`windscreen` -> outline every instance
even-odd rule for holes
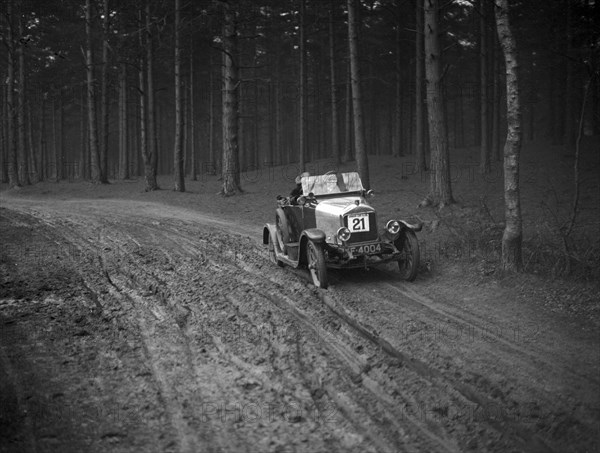
[[[362,191],[363,187],[358,172],[348,172],[346,173],[338,173],[323,175],[302,177],[302,181],[303,194],[307,195],[312,192],[315,196],[322,195],[340,193]]]

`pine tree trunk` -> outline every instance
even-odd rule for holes
[[[197,181],[196,144],[195,138],[196,134],[195,110],[194,105],[194,90],[195,86],[194,75],[194,52],[192,35],[190,35],[190,81],[189,104],[190,150],[190,157],[191,181]]]
[[[355,151],[358,171],[365,189],[370,189],[370,184],[368,160],[365,138],[363,110],[361,92],[361,80],[359,67],[357,17],[357,5],[355,0],[347,0],[348,12],[348,28],[351,75],[352,97],[354,116]]]
[[[88,111],[88,128],[91,163],[91,177],[92,183],[97,184],[101,182],[100,156],[98,146],[98,139],[96,111],[96,102],[93,55],[92,46],[91,15],[91,0],[86,0],[85,16],[86,24],[86,42],[87,40],[86,57],[87,88],[88,100],[87,98]]]
[[[13,0],[7,0],[7,17],[8,27],[7,50],[7,98],[6,96],[8,110],[7,115],[7,135],[8,157],[8,170],[9,188],[20,187],[17,165],[17,153],[15,131],[15,113],[14,90],[15,80],[14,71],[15,61],[14,48],[13,9]]]
[[[45,149],[46,145],[45,113],[45,94],[40,92],[40,99],[39,134],[38,150],[39,156],[38,155],[39,163],[39,175],[40,181],[46,180],[47,176],[47,161]],[[83,98],[82,100],[82,113],[81,111],[82,122],[85,121],[85,111],[83,107]]]
[[[0,183],[8,183],[8,148],[7,128],[8,106],[6,89],[3,85],[2,90],[2,114],[0,127],[1,133],[2,147],[0,151]]]
[[[19,43],[17,48],[18,54],[18,83],[17,106],[18,150],[19,174],[19,179],[21,184],[30,185],[27,150],[26,148],[25,113],[25,64],[23,44],[24,40],[19,38]],[[24,36],[23,23],[20,13],[18,19],[19,37]]]
[[[128,145],[127,142],[128,138],[127,105],[127,64],[121,62],[119,76],[119,153],[120,171],[119,173],[120,179],[130,179],[130,166]]]
[[[222,184],[221,195],[230,196],[242,191],[240,183],[238,132],[239,119],[238,115],[239,95],[239,88],[238,69],[236,60],[238,56],[237,33],[236,14],[229,3],[224,3],[223,42],[224,50],[223,57],[224,61],[223,68],[223,117],[222,121],[223,133]]]
[[[497,0],[495,11],[497,31],[499,39],[504,55],[506,70],[507,121],[508,129],[506,141],[504,147],[504,188],[505,210],[505,227],[502,240],[502,269],[510,271],[519,271],[522,267],[522,255],[521,251],[522,239],[522,224],[520,202],[519,175],[519,161],[522,138],[520,93],[519,88],[517,52],[517,46],[510,26],[508,0]]]
[[[499,56],[497,51],[498,47],[494,39],[493,42],[493,95],[492,126],[492,139],[491,154],[498,163],[501,159],[500,144],[500,114],[501,96],[500,85],[499,62]]]
[[[89,172],[88,159],[89,155],[87,143],[88,143],[86,127],[85,102],[85,89],[83,86],[80,92],[80,166],[79,170],[81,179],[85,180],[89,179]]]
[[[202,172],[206,171],[208,173],[212,175],[218,174],[218,166],[215,142],[215,106],[214,83],[213,60],[213,54],[209,49],[209,103],[208,107],[209,111],[209,120],[208,124],[209,132],[209,161],[206,169],[202,168]]]
[[[441,75],[441,55],[439,42],[438,29],[439,7],[438,0],[425,0],[425,19],[424,24],[426,85],[429,132],[431,153],[430,192],[423,204],[433,204],[442,207],[453,202],[450,177],[449,156],[446,119],[443,110],[443,95]]]
[[[425,133],[424,121],[425,117],[424,112],[423,92],[424,76],[424,37],[423,32],[424,28],[423,21],[424,21],[423,12],[424,7],[423,0],[417,0],[416,5],[416,28],[415,39],[416,43],[415,48],[415,63],[416,67],[415,76],[415,144],[416,150],[415,154],[416,164],[416,172],[427,170],[425,154],[425,143],[424,139]]]
[[[102,135],[100,153],[100,183],[108,183],[108,148],[109,126],[108,71],[108,53],[109,15],[108,0],[103,0],[103,13],[104,11],[103,28],[102,57],[101,82],[101,133]]]
[[[27,133],[28,137],[27,144],[27,150],[29,166],[30,179],[30,183],[37,183],[39,180],[39,175],[38,171],[39,167],[38,163],[36,161],[34,147],[33,127],[32,122],[31,104],[29,102],[27,105]]]
[[[155,98],[154,87],[154,73],[153,75],[154,57],[153,28],[151,19],[150,2],[147,0],[145,17],[146,29],[146,59],[145,63],[147,88],[144,91],[146,95],[147,105],[147,114],[144,114],[144,121],[148,124],[144,127],[146,131],[145,143],[142,148],[146,150],[146,156],[144,160],[144,169],[146,185],[145,191],[152,191],[160,189],[157,182],[158,150],[157,143]]]
[[[350,70],[350,65],[348,64],[346,87],[346,100],[345,123],[345,142],[344,155],[343,162],[349,162],[353,160],[353,152],[352,154],[353,146],[353,136],[352,132],[353,128],[352,115],[352,92]]]
[[[305,0],[300,0],[300,27],[299,46],[300,60],[299,64],[300,68],[299,85],[299,99],[300,103],[299,116],[299,166],[302,173],[305,169],[306,165],[306,130],[307,98],[306,94],[307,74],[306,52],[305,7]]]
[[[487,88],[488,82],[488,75],[487,54],[488,52],[486,16],[487,12],[486,4],[489,0],[479,0],[480,30],[480,109],[480,165],[479,172],[482,174],[487,174],[491,172],[488,133],[488,92]]]
[[[335,44],[334,15],[336,2],[332,0],[330,2],[329,19],[329,48],[330,70],[331,115],[331,150],[332,156],[338,164],[341,163],[341,156],[339,140],[339,121],[337,105],[336,75],[335,66]]]

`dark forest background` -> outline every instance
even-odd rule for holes
[[[298,162],[302,146],[308,161],[327,157],[344,162],[354,158],[350,96],[347,3],[340,0],[297,0],[181,1],[176,27],[176,1],[126,1],[85,0],[3,0],[0,50],[2,85],[1,180],[8,183],[12,149],[17,150],[18,185],[67,178],[93,178],[94,157],[90,146],[87,71],[90,67],[95,99],[94,112],[101,180],[136,177],[144,174],[144,151],[153,146],[158,174],[171,174],[174,170],[173,150],[176,136],[175,45],[180,49],[182,155],[184,176],[195,179],[200,172],[221,172],[223,103],[224,15],[230,10],[237,30],[236,60],[237,68],[239,170]],[[510,16],[519,52],[523,140],[563,144],[569,153],[574,147],[581,120],[583,135],[598,135],[600,88],[593,72],[598,73],[600,6],[595,0],[529,0],[510,2]],[[417,127],[417,103],[425,104],[425,93],[416,94],[417,67],[424,59],[417,52],[417,15],[422,0],[362,0],[357,3],[361,80],[367,154],[412,155],[421,141],[427,145],[427,128]],[[443,102],[450,148],[484,146],[492,159],[500,159],[506,134],[504,62],[497,38],[492,1],[441,1],[438,30],[442,48]],[[589,81],[586,110],[580,115],[586,87]],[[339,127],[332,133],[334,111]],[[301,103],[305,127],[301,134]],[[85,62],[89,45],[92,59]],[[149,94],[148,76],[154,79]],[[153,115],[157,125],[148,125]]]

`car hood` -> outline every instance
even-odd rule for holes
[[[343,215],[345,215],[351,212],[370,212],[374,210],[361,196],[349,196],[347,197],[339,197],[320,200],[316,207],[316,211],[321,214],[329,215],[337,217]],[[358,200],[359,204],[356,204]]]

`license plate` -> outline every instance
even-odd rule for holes
[[[381,253],[381,244],[379,243],[377,244],[370,244],[352,247],[351,246],[350,250],[353,255],[362,255],[377,254]]]
[[[367,212],[363,214],[354,214],[348,215],[348,228],[351,233],[370,231],[369,216]]]

